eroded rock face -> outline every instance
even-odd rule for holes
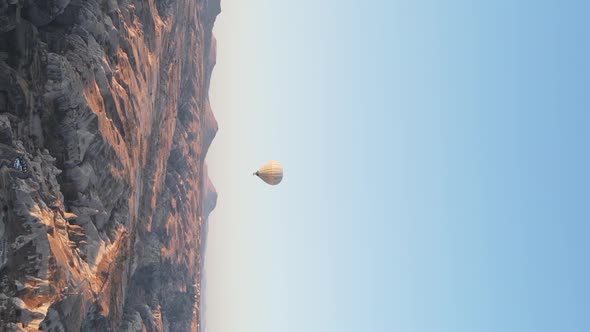
[[[204,158],[218,128],[208,97],[208,88],[215,61],[215,40],[211,32],[220,8],[219,0],[98,0],[0,0],[0,325],[9,330],[79,331],[198,331],[200,327],[199,309],[205,220],[216,204],[217,195],[204,170]],[[18,155],[27,161],[30,169],[26,177],[8,166]]]
[[[204,175],[205,173],[204,190],[203,188],[204,196],[203,204],[204,208],[204,218],[207,219],[209,215],[217,205],[217,199],[218,195],[216,189],[208,175],[207,167],[205,164],[205,170]]]

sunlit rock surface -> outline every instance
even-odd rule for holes
[[[208,98],[208,87],[215,62],[216,44],[212,29],[220,8],[219,0],[102,0],[0,0],[0,326],[7,331],[199,331],[202,259],[207,217],[216,204],[217,194],[204,169],[204,157],[218,129]],[[10,167],[10,163],[19,155],[29,163],[26,175]]]

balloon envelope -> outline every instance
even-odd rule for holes
[[[268,184],[273,185],[277,185],[282,181],[283,175],[283,168],[281,164],[277,161],[272,161],[262,166],[257,172],[253,173]]]

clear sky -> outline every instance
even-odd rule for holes
[[[220,128],[208,156],[211,176],[219,192],[218,206],[211,216],[206,263],[205,315],[208,332],[475,332],[585,332],[590,331],[590,98],[590,1],[499,0],[491,1],[389,0],[362,1],[334,0],[224,0],[214,31],[218,40],[218,59],[211,86],[211,100]],[[279,186],[270,187],[251,175],[261,164],[274,159],[284,162],[285,178]]]

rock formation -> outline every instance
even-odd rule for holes
[[[220,0],[0,0],[0,161],[7,160],[0,170],[0,330],[23,331],[199,331],[202,257],[207,216],[215,206],[217,195],[204,167],[204,158],[218,128],[208,99],[208,88],[215,61],[216,43],[211,30],[220,11]],[[24,176],[8,165],[17,155],[27,160],[30,174]]]
[[[204,193],[203,205],[204,211],[204,219],[208,219],[209,215],[215,207],[217,203],[217,193],[215,188],[213,184],[208,175],[207,167],[205,164],[205,172],[204,170],[205,177],[203,193]]]

